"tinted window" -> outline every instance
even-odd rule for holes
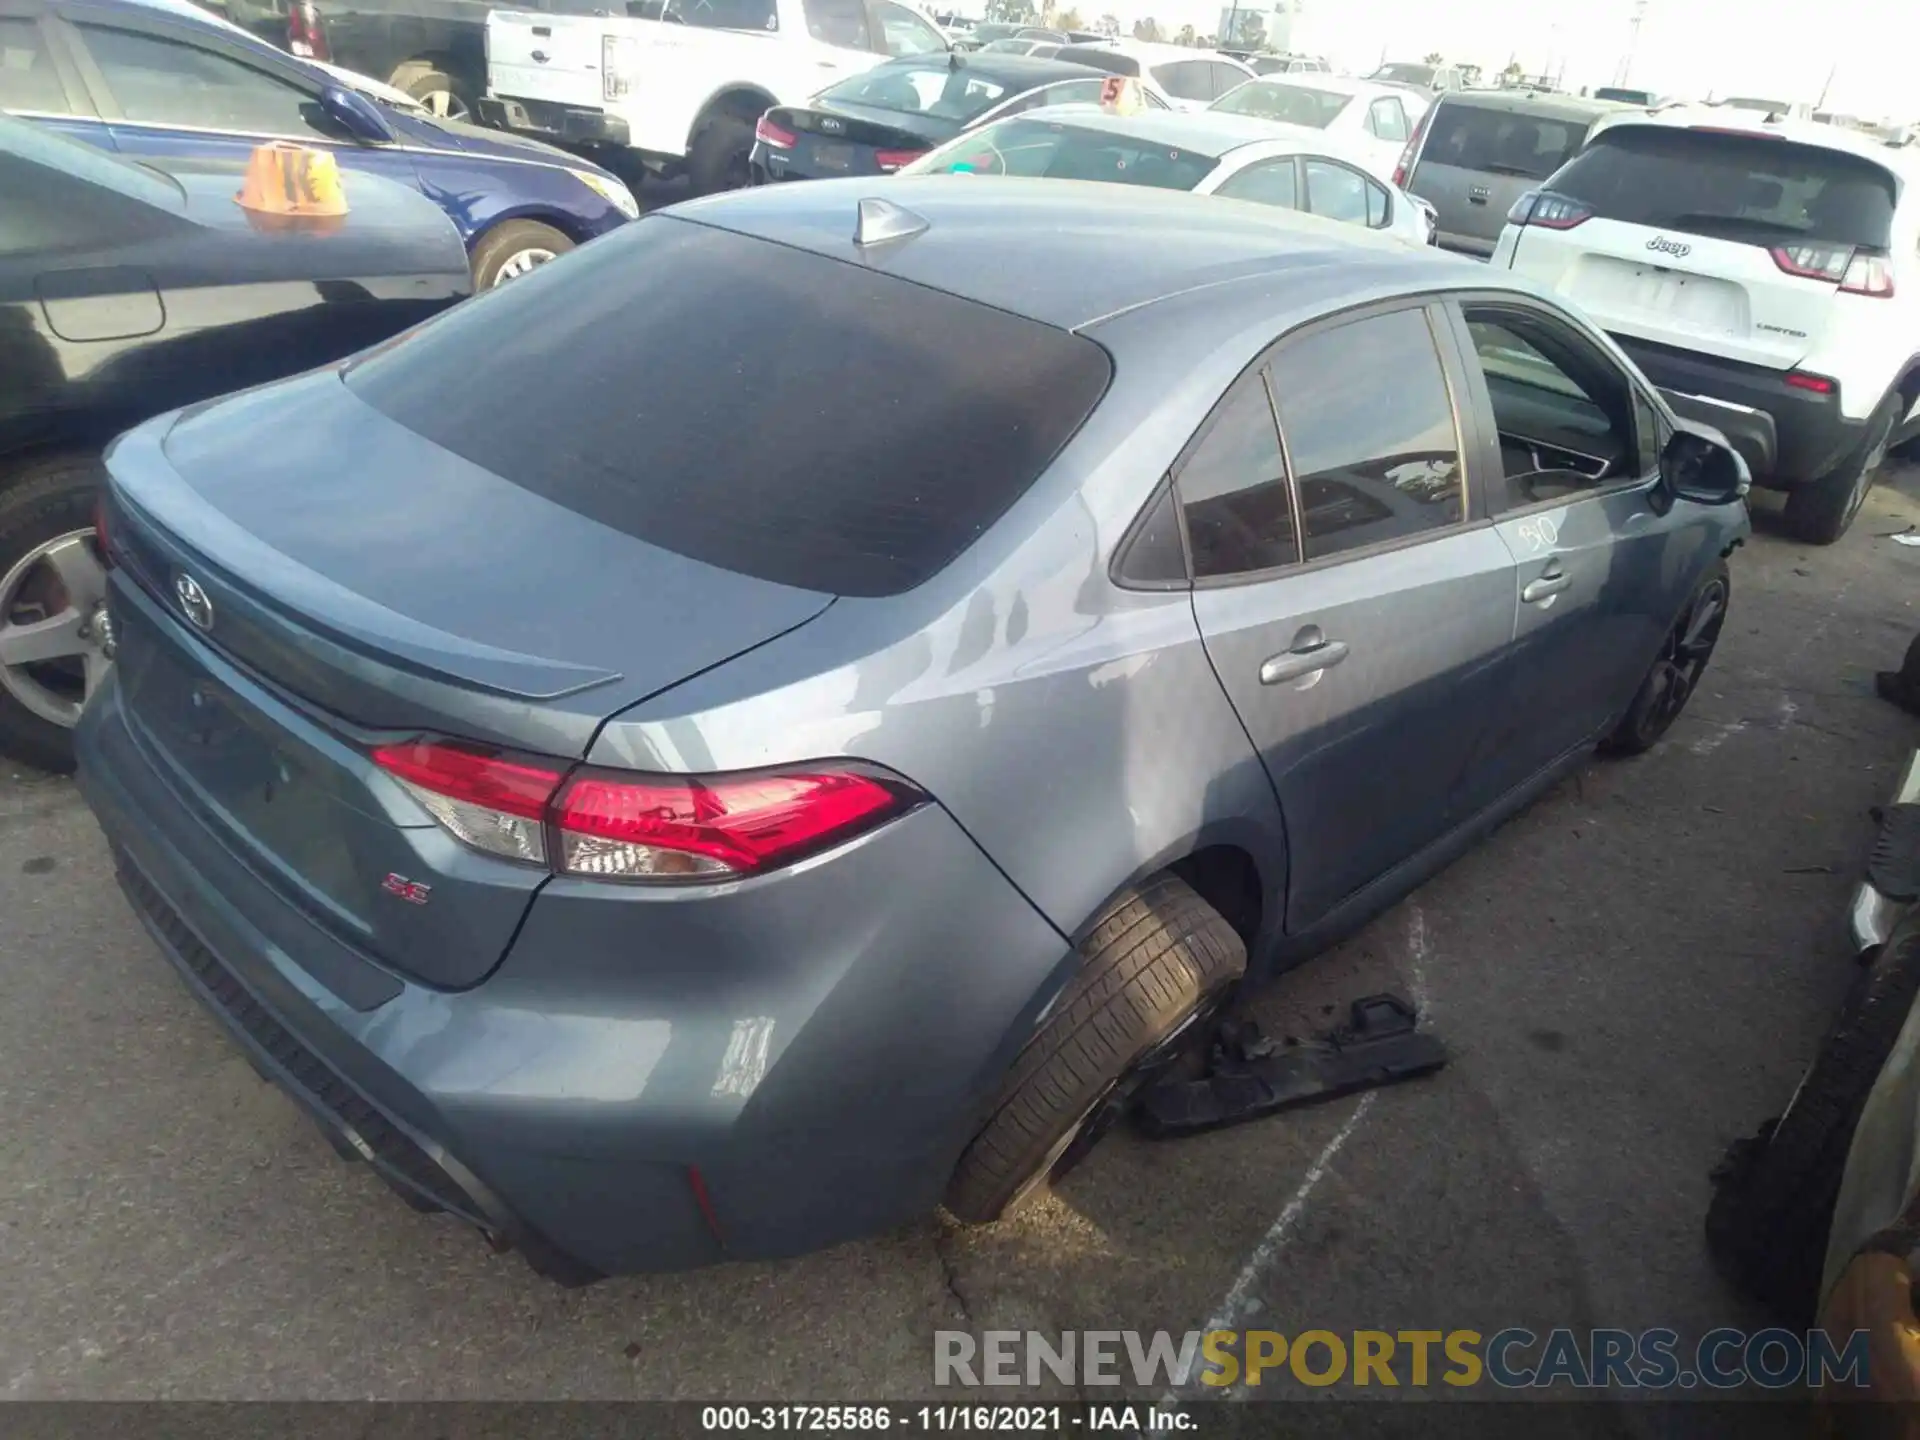
[[[1209,100],[1225,95],[1251,78],[1248,73],[1224,62],[1205,62],[1211,76],[1212,85],[1208,96]]]
[[[1178,479],[1179,498],[1185,516],[1195,578],[1209,578],[1261,571],[1297,562],[1299,554],[1283,460],[1269,400],[1260,375],[1244,377],[1216,411],[1203,439],[1182,467]]]
[[[1305,163],[1308,205],[1312,213],[1332,219],[1364,226],[1369,223],[1369,184],[1359,172],[1330,160],[1308,159]]]
[[[1403,107],[1397,99],[1384,98],[1374,102],[1370,108],[1369,128],[1374,135],[1384,140],[1403,141],[1407,139],[1409,132]]]
[[[1882,247],[1888,246],[1894,206],[1894,179],[1885,169],[1863,158],[1768,137],[1749,137],[1634,124],[1604,131],[1553,180],[1553,190],[1589,205],[1601,217],[1645,226],[1766,245],[1802,240]]]
[[[873,15],[878,24],[878,31],[882,50],[889,54],[898,56],[948,52],[947,43],[935,29],[914,12],[889,0],[873,0]]]
[[[0,108],[56,114],[71,113],[64,89],[55,70],[37,22],[30,19],[0,16]]]
[[[1065,46],[1053,58],[1084,65],[1111,73],[1137,77],[1142,74],[1142,67],[1136,59],[1103,46]]]
[[[1256,163],[1238,172],[1222,183],[1214,193],[1222,196],[1285,208],[1298,208],[1296,164],[1292,157]]]
[[[1161,584],[1186,581],[1187,576],[1186,562],[1179,530],[1179,519],[1171,488],[1163,487],[1129,540],[1119,571],[1122,578],[1136,583]]]
[[[960,169],[976,173],[1110,182],[1189,191],[1217,165],[1216,159],[1173,146],[1034,117],[996,121],[941,147],[915,167],[917,173],[949,173]]]
[[[1351,101],[1352,95],[1271,81],[1255,81],[1241,85],[1211,107],[1215,110],[1316,128],[1325,128]]]
[[[1421,164],[1438,164],[1469,170],[1543,180],[1560,168],[1579,146],[1586,132],[1583,124],[1501,111],[1467,104],[1449,103],[1437,107],[1421,157]]]
[[[952,68],[943,60],[884,64],[827,88],[819,98],[904,113],[929,115],[965,122],[982,114],[1006,97],[1007,87],[968,68]]]
[[[117,103],[130,121],[211,129],[296,136],[328,133],[319,120],[318,105],[301,90],[266,73],[207,50],[171,40],[82,23],[79,28]]]
[[[666,0],[661,8],[673,19],[695,27],[771,31],[778,30],[777,8],[775,0]],[[660,18],[643,14],[639,18]]]
[[[1307,560],[1442,528],[1464,518],[1462,472],[1452,408],[1439,356],[1423,313],[1414,309],[1366,319],[1315,333],[1285,348],[1272,366],[1274,392],[1299,486]]]
[[[1153,78],[1167,94],[1177,99],[1192,101],[1209,101],[1214,98],[1213,80],[1210,66],[1201,61],[1177,61],[1153,66]]]
[[[1101,347],[1062,331],[857,266],[667,217],[647,217],[581,252],[463,304],[352,368],[346,382],[364,401],[401,424],[521,487],[649,543],[720,567],[803,588],[850,595],[891,595],[923,582],[956,556],[1023,494],[1098,402],[1111,372]]]
[[[803,8],[809,33],[813,39],[832,46],[865,50],[872,48],[867,12],[863,0],[803,0]]]

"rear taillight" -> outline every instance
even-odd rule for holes
[[[755,133],[756,139],[760,142],[779,149],[792,149],[797,142],[796,134],[787,130],[775,123],[767,116],[763,115],[756,124]]]
[[[884,150],[876,152],[875,159],[879,169],[884,173],[892,173],[920,158],[927,152],[906,150]]]
[[[331,61],[330,45],[327,38],[324,24],[314,0],[295,0],[288,12],[288,49],[294,55],[323,62]]]
[[[476,850],[577,877],[632,881],[733,878],[773,870],[853,837],[921,803],[925,797],[904,782],[860,766],[831,764],[722,776],[661,776],[583,769],[570,775],[567,764],[450,742],[418,740],[377,749],[373,761],[403,784],[449,834]]]
[[[1429,107],[1420,117],[1403,151],[1393,174],[1393,182],[1396,187],[1404,188],[1411,174],[1418,150],[1429,126],[1435,107]]]
[[[382,747],[373,753],[375,763],[398,779],[432,816],[458,840],[484,853],[535,864],[547,864],[546,816],[552,798],[564,777],[564,769],[490,750],[422,740]]]
[[[1836,382],[1829,378],[1805,372],[1796,372],[1786,374],[1785,383],[1790,387],[1821,395],[1833,395],[1837,390]]]
[[[1894,274],[1890,257],[1862,251],[1855,253],[1842,280],[1840,288],[1843,293],[1857,294],[1874,298],[1891,298],[1895,292]]]
[[[1591,208],[1581,203],[1549,191],[1532,191],[1524,194],[1508,213],[1508,223],[1518,226],[1532,226],[1555,230],[1571,230],[1594,216]]]
[[[1769,251],[1778,268],[1787,274],[1838,284],[1844,279],[1853,256],[1853,247],[1813,243],[1775,246]]]

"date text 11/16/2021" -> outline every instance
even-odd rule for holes
[[[1197,1428],[1192,1412],[1122,1404],[1074,1406],[1044,1405],[921,1404],[863,1405],[776,1404],[702,1407],[701,1429],[718,1433],[787,1432],[893,1433],[913,1435],[967,1432],[1054,1435],[1084,1432],[1143,1433],[1180,1433]]]

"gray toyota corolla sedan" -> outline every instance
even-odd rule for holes
[[[1516,280],[1328,222],[1182,194],[1068,182],[935,177],[754,189],[660,212],[347,363],[158,418],[117,441],[103,510],[118,664],[82,718],[80,774],[134,906],[188,984],[265,1073],[414,1202],[462,1215],[560,1279],[793,1252],[903,1222],[943,1202],[964,1220],[988,1221],[1081,1154],[1131,1082],[1238,984],[1305,957],[1427,876],[1598,744],[1643,751],[1671,725],[1706,665],[1730,599],[1726,557],[1747,532],[1742,464],[1711,432],[1680,420],[1605,336]]]

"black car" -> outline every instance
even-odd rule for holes
[[[832,86],[804,106],[781,106],[768,110],[758,123],[750,162],[755,183],[891,173],[970,127],[1048,105],[1099,102],[1105,78],[1101,72],[1073,63],[1003,53],[977,52],[944,56],[911,56],[887,62]]]
[[[0,752],[54,770],[71,766],[70,728],[113,653],[103,605],[105,578],[91,527],[102,453],[116,434],[156,414],[339,360],[438,312],[469,292],[471,274],[459,234],[440,207],[407,187],[357,172],[340,177],[347,213],[323,221],[265,214],[236,204],[243,177],[235,168],[163,171],[122,160],[32,124],[0,116],[0,414]]]

